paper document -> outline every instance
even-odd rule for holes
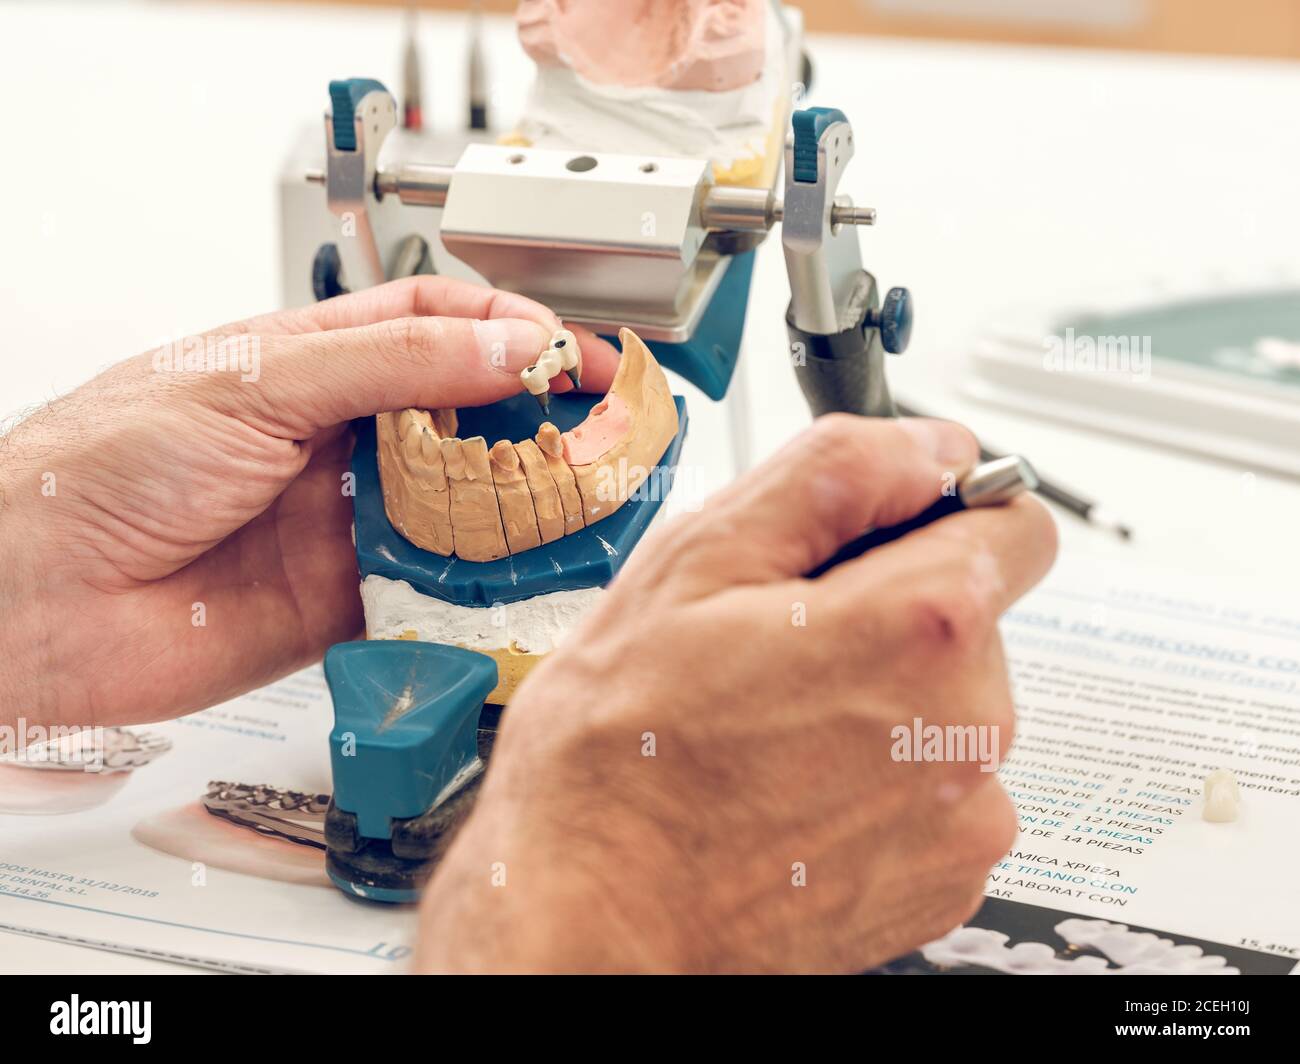
[[[1020,838],[988,876],[986,908],[969,924],[888,970],[1287,972],[1300,963],[1300,608],[1233,587],[1213,588],[1201,577],[1063,560],[1046,582],[1010,611],[1002,626],[1019,714],[1016,739],[999,772],[1020,811]],[[415,931],[415,909],[348,899],[326,882],[318,836],[321,809],[330,789],[327,738],[332,713],[320,670],[313,668],[272,687],[180,721],[141,729],[141,763],[85,810],[46,815],[0,814],[0,927],[214,966],[259,971],[400,972]],[[47,813],[67,800],[44,772],[0,766],[0,807],[45,803]],[[1235,822],[1211,823],[1202,818],[1202,780],[1219,768],[1234,774],[1241,803]]]
[[[0,814],[0,928],[30,932],[119,951],[232,970],[278,972],[393,972],[402,970],[415,928],[415,907],[361,902],[344,896],[325,877],[321,831],[323,804],[331,789],[327,740],[333,712],[320,667],[314,667],[270,687],[178,721],[129,729],[170,743],[171,747],[124,779],[62,779],[82,775],[0,765],[0,809],[26,805],[28,815]],[[68,784],[81,790],[110,782],[119,788],[92,808],[58,814]]]
[[[987,878],[987,904],[970,926],[924,949],[922,968],[956,970],[972,966],[1007,972],[1290,972],[1300,961],[1300,608],[1186,575],[1062,560],[1047,582],[1007,613],[1002,626],[1018,712],[1017,737],[999,775],[1019,810],[1019,839]],[[1209,823],[1203,817],[1202,781],[1215,769],[1232,773],[1241,799],[1235,822]]]

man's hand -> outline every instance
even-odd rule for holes
[[[694,515],[666,525],[642,544],[595,613],[528,679],[507,713],[478,805],[431,882],[424,904],[418,966],[430,970],[856,971],[886,961],[950,930],[977,908],[988,870],[1013,842],[1016,813],[995,777],[975,763],[894,761],[894,727],[923,723],[997,728],[998,750],[1009,748],[1015,721],[996,618],[1048,570],[1055,551],[1054,525],[1035,499],[950,516],[810,581],[801,576],[866,527],[894,524],[921,511],[977,459],[976,442],[957,426],[933,422],[885,422],[832,416]]]
[[[411,406],[443,407],[486,404],[522,390],[518,376],[562,324],[547,308],[522,297],[443,278],[419,277],[304,308],[229,325],[207,335],[228,353],[256,350],[257,361],[222,371],[184,370],[151,352],[123,362],[23,422],[0,445],[0,724],[23,715],[34,721],[70,724],[126,724],[174,716],[224,700],[318,659],[327,645],[359,636],[362,619],[351,527],[352,501],[344,482],[352,441],[348,419]],[[580,330],[584,386],[604,390],[611,381],[618,357],[609,345]]]

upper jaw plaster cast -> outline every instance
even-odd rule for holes
[[[536,79],[518,126],[503,142],[523,146],[708,158],[718,184],[772,187],[782,153],[790,86],[797,77],[789,18],[767,0],[524,0],[517,10],[519,42],[538,65]]]
[[[688,90],[729,91],[757,81],[763,74],[766,0],[640,0],[636,3],[611,3],[607,0],[522,0],[516,13],[519,39],[526,52],[541,66],[566,65],[592,83]],[[624,58],[631,53],[639,59],[630,69]]]
[[[491,561],[545,544],[595,523],[616,511],[644,482],[679,430],[677,411],[665,375],[645,344],[630,330],[621,330],[622,358],[609,392],[582,423],[565,434],[546,421],[532,440],[488,442],[481,436],[463,440],[455,437],[457,421],[455,410],[406,410],[378,415],[377,428],[380,479],[387,518],[398,532],[421,549],[474,562]],[[579,371],[576,338],[562,329],[536,363],[542,372]],[[572,355],[550,358],[560,340]]]

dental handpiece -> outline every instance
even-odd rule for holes
[[[1037,477],[1031,465],[1020,456],[1010,455],[977,466],[960,479],[951,493],[943,495],[934,503],[912,518],[895,525],[873,529],[846,544],[828,559],[805,574],[807,578],[813,578],[874,548],[896,540],[910,532],[951,514],[970,508],[1004,504],[1025,491],[1033,491],[1037,485]]]

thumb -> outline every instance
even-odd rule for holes
[[[474,319],[432,316],[399,318],[354,328],[264,338],[260,372],[244,383],[246,399],[253,401],[262,417],[269,410],[287,434],[301,439],[323,428],[354,418],[412,406],[426,408],[483,405],[522,391],[519,372],[534,362],[549,342],[549,333],[535,321],[514,318]],[[562,376],[552,383],[556,391],[563,391],[570,383]]]

